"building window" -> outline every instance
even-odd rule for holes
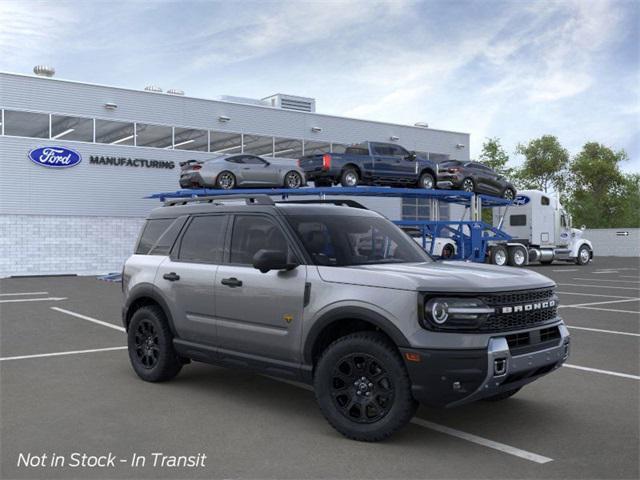
[[[244,153],[263,156],[273,156],[273,137],[262,136],[256,135],[244,135]]]
[[[116,121],[95,119],[95,141],[98,143],[124,145],[134,145],[134,124],[132,123]]]
[[[331,152],[331,144],[327,142],[320,142],[308,141],[304,140],[304,155],[311,155],[327,153]]]
[[[220,132],[210,131],[210,152],[222,154],[233,154],[242,152],[242,135],[234,133]]]
[[[174,149],[182,150],[203,151],[208,151],[208,133],[206,130],[202,130],[183,128],[176,127],[174,130]]]
[[[49,115],[40,113],[25,112],[6,110],[4,112],[4,134],[11,136],[20,136],[38,138],[49,138]]]
[[[302,157],[302,141],[293,139],[281,138],[276,137],[274,140],[275,147],[274,154],[275,157],[297,159]]]
[[[58,115],[52,115],[51,120],[51,139],[56,139],[89,142],[93,142],[93,119]]]
[[[430,206],[429,199],[421,198],[404,198],[402,201],[402,220],[413,220],[415,221],[430,220]]]
[[[172,127],[137,123],[136,126],[136,145],[142,147],[171,148],[173,143],[173,131]]]

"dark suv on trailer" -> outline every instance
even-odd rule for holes
[[[569,333],[557,313],[555,286],[550,279],[528,270],[455,262],[436,262],[394,224],[375,212],[348,206],[276,203],[266,196],[239,198],[208,197],[170,201],[150,213],[134,254],[126,261],[123,278],[124,303],[123,321],[128,334],[129,357],[134,370],[142,379],[154,382],[171,379],[191,360],[236,367],[243,366],[265,373],[312,384],[321,410],[330,424],[348,438],[370,441],[381,440],[409,422],[419,402],[437,406],[456,406],[479,399],[506,400],[525,385],[560,367],[569,355]]]
[[[469,192],[473,192],[503,197],[509,200],[515,199],[516,194],[516,190],[514,186],[505,176],[498,173],[489,167],[478,162],[453,160],[447,160],[439,163],[437,188],[452,189],[458,189]]]

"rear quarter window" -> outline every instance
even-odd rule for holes
[[[144,227],[135,251],[136,254],[147,255],[164,255],[168,254],[181,229],[186,217],[162,219],[152,219],[147,221]]]

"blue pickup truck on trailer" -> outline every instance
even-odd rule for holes
[[[373,142],[366,142],[347,147],[344,154],[331,153],[319,154],[302,157],[299,161],[299,166],[304,170],[308,181],[313,181],[317,187],[331,186],[335,184],[340,184],[345,187],[353,187],[359,185],[387,185],[401,187],[415,187],[429,189],[436,188],[436,183],[438,168],[436,163],[407,150],[396,144]]]

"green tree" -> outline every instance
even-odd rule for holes
[[[576,225],[584,224],[591,228],[634,227],[640,226],[640,175],[636,174],[626,175],[621,172],[619,163],[628,159],[626,153],[622,150],[616,152],[609,148],[596,142],[588,142],[572,160],[569,169],[569,195],[567,206],[573,217]]]
[[[562,192],[566,185],[566,171],[569,160],[569,152],[563,148],[556,137],[552,135],[544,135],[539,138],[531,140],[526,144],[518,144],[516,152],[526,157],[524,163],[518,171],[516,176],[520,187],[540,189],[547,193],[552,188],[557,192]]]
[[[499,138],[494,137],[492,138],[487,138],[482,147],[482,151],[479,157],[480,162],[499,173],[508,177],[512,175],[514,169],[507,166],[510,159],[508,155],[502,146]]]

